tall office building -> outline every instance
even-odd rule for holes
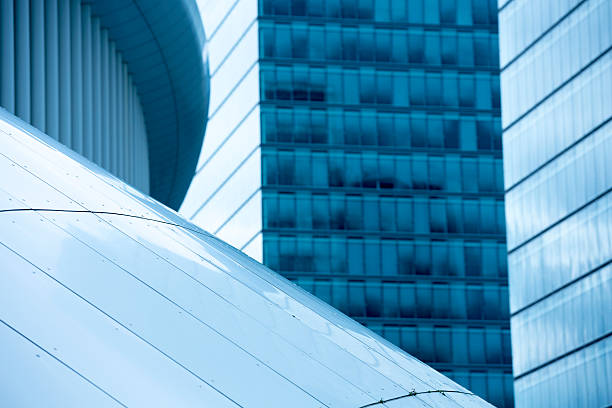
[[[201,1],[209,43],[211,100],[208,130],[197,172],[181,210],[191,220],[254,257],[498,406],[512,406],[512,383],[507,285],[498,64],[497,3],[489,0],[261,0]]]
[[[511,322],[516,401],[518,407],[600,407],[612,405],[612,197],[612,3],[608,0],[567,1],[525,0],[499,1],[504,160],[508,237]]]

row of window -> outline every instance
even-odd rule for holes
[[[407,154],[400,156],[372,152],[354,153],[339,151],[322,152],[301,150],[276,150],[266,149],[262,156],[263,180],[264,186],[305,186],[317,188],[336,187],[358,188],[386,190],[410,190],[461,193],[487,193],[503,191],[503,179],[501,158],[490,157],[463,157],[458,155],[438,156],[422,154]]]
[[[514,354],[514,364],[515,374],[519,375],[536,367],[574,350],[607,334],[612,330],[612,287],[612,265],[608,265],[521,312],[512,318],[513,331],[515,339]]]
[[[500,8],[505,5],[501,2],[508,4],[499,12],[500,26],[500,61],[502,67],[506,65],[519,54],[542,36],[578,4],[585,0],[566,0],[556,1],[552,6],[550,0],[500,0]]]
[[[612,386],[609,373],[612,366],[612,336],[608,336],[603,339],[555,361],[516,380],[515,384],[517,401],[517,406],[550,408],[563,407],[609,407],[612,400],[611,392]]]
[[[511,127],[503,132],[503,143],[506,156],[504,161],[507,185],[511,186],[549,160],[603,124],[610,120],[612,109],[612,70],[612,52],[609,52],[560,89]]]
[[[500,109],[499,77],[497,73],[484,72],[474,73],[459,73],[455,71],[431,72],[422,70],[384,71],[369,67],[357,69],[332,66],[325,67],[270,65],[261,63],[261,96],[264,101],[305,101],[352,105],[373,104],[406,108],[412,106],[428,107],[465,108],[484,110]]]
[[[297,278],[296,283],[324,301],[350,316],[356,318],[386,318],[390,319],[407,318],[493,320],[509,319],[508,306],[508,287],[500,284],[468,285],[461,283],[421,283],[399,282],[357,281],[338,279],[319,279]]]
[[[324,17],[331,18],[354,19],[382,22],[396,22],[418,24],[450,24],[454,25],[497,24],[497,0],[491,0],[291,0],[264,0],[260,2],[262,15]]]
[[[371,110],[327,109],[313,109],[306,107],[276,107],[272,108],[264,106],[262,113],[262,135],[264,142],[270,142],[320,144],[340,144],[370,146],[391,146],[404,148],[455,149],[466,151],[501,151],[501,122],[499,117],[482,115],[472,116],[449,113],[438,114],[421,112],[395,113]]]
[[[612,192],[606,195],[532,240],[509,255],[510,273],[510,285],[514,288],[511,293],[511,309],[515,311],[562,287],[608,262],[612,259]],[[539,271],[538,275],[532,272]],[[546,279],[540,278],[546,275]]]
[[[508,206],[508,237],[509,247],[512,248],[552,225],[610,189],[612,185],[612,167],[609,162],[612,155],[612,120],[587,138],[571,148],[508,192],[506,199]],[[546,216],[536,216],[543,213]]]
[[[488,363],[495,364],[511,364],[510,333],[508,329],[501,329],[496,327],[478,328],[480,327],[432,326],[426,325],[412,326],[408,325],[402,326],[367,324],[367,327],[377,332],[387,339],[405,350],[422,361],[429,363],[478,364]]]
[[[536,43],[503,71],[502,82],[504,92],[502,96],[504,107],[504,116],[509,123],[519,117],[590,63],[608,49],[612,43],[612,3],[608,0],[592,0],[583,3],[566,18],[559,22],[545,37]]]
[[[498,41],[497,34],[486,31],[474,32],[458,32],[454,30],[425,30],[417,28],[405,29],[388,29],[368,27],[353,27],[330,25],[309,25],[297,23],[287,24],[261,22],[260,31],[260,46],[263,52],[263,57],[306,59],[313,61],[329,60],[411,64],[444,65],[467,67],[498,67]]]
[[[408,240],[349,237],[301,236],[279,236],[269,233],[264,233],[264,263],[273,269],[284,272],[307,272],[340,274],[382,276],[412,275],[455,276],[461,277],[470,276],[507,277],[507,257],[505,244],[493,241],[433,240]]]
[[[422,234],[437,233],[494,234],[505,235],[504,201],[490,198],[471,199],[451,198],[396,197],[365,196],[354,194],[312,194],[305,192],[301,194],[287,193],[263,195],[263,214],[264,228],[285,228],[311,230],[340,230],[378,232],[378,231]]]

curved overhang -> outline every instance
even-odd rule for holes
[[[108,30],[110,39],[114,41],[126,64],[137,89],[144,114],[147,131],[150,168],[150,195],[173,209],[179,209],[193,176],[203,141],[208,109],[209,91],[208,61],[205,46],[205,36],[197,6],[194,0],[175,0],[171,1],[149,0],[85,0],[91,6],[93,15],[99,18],[102,26]]]

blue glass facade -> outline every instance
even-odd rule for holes
[[[497,21],[497,3],[490,0],[303,0],[242,0],[234,2],[207,2],[204,25],[210,37],[211,91],[211,117],[198,171],[181,211],[188,217],[455,380],[498,406],[513,406],[503,189]]]
[[[609,162],[612,149],[612,2],[603,0],[549,2],[541,0],[499,1],[501,79],[502,87],[504,166],[508,234],[510,298],[514,374],[517,407],[610,406],[612,402],[612,321],[610,317],[612,285],[612,167]]]

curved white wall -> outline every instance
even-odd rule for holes
[[[104,168],[145,193],[149,193],[149,166],[146,130],[141,104],[127,67],[105,29],[101,27],[99,19],[91,15],[91,6],[80,0],[0,0],[0,105]]]

